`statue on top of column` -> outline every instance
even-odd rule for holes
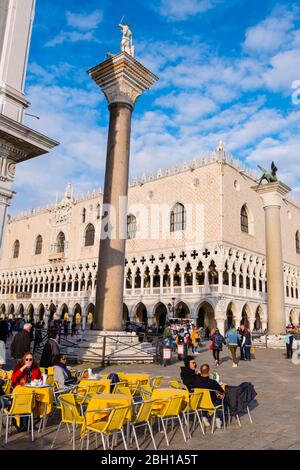
[[[123,35],[122,37],[121,44],[121,51],[127,53],[133,57],[134,57],[134,49],[132,35],[129,24],[124,24],[122,23],[124,16],[123,16],[118,26],[121,30]]]
[[[275,164],[276,163],[272,162],[271,167],[271,172],[270,172],[263,167],[259,165],[258,166],[263,173],[259,181],[259,187],[264,179],[265,181],[266,179],[267,183],[277,182],[278,181],[277,177],[277,173],[278,169]]]

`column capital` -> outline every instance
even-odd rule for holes
[[[155,75],[134,58],[125,52],[123,52],[90,69],[87,72],[90,76],[102,90],[105,95],[109,105],[116,103],[130,105],[133,109],[138,98],[141,94],[152,86],[158,79]]]
[[[271,183],[258,185],[251,188],[258,193],[262,200],[264,209],[270,206],[276,206],[281,207],[283,197],[291,191],[291,188],[286,185],[280,181]]]

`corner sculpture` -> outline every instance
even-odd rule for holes
[[[258,183],[258,186],[260,186],[262,182],[262,181],[266,180],[268,184],[269,183],[276,182],[278,181],[277,177],[277,173],[278,169],[274,163],[275,162],[272,162],[271,167],[271,172],[259,165],[258,166],[263,173]]]

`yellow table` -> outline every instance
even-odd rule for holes
[[[50,413],[52,409],[52,405],[54,400],[53,387],[50,386],[44,387],[23,386],[19,385],[14,388],[12,394],[31,394],[35,391],[35,397],[34,416],[37,417],[41,417],[41,418]]]
[[[132,412],[131,410],[131,406],[133,403],[132,397],[128,395],[122,394],[116,394],[104,393],[97,395],[93,396],[88,405],[86,411],[98,410],[120,406],[126,406],[130,405],[130,409],[126,418],[130,421]],[[102,413],[86,413],[86,424],[89,425],[98,420],[103,418],[109,414],[105,411]]]
[[[149,385],[150,383],[150,374],[140,373],[129,373],[117,372],[118,375],[121,381],[126,381],[130,384],[134,384],[138,382],[144,382],[144,384]]]
[[[83,379],[79,382],[78,389],[78,393],[80,393],[80,388],[85,387],[101,385],[105,386],[103,392],[106,393],[110,393],[110,390],[111,380],[107,379]]]
[[[180,396],[183,397],[183,404],[182,409],[185,409],[186,407],[189,403],[189,393],[187,390],[170,388],[154,388],[152,392],[151,399],[164,399],[176,396]],[[154,406],[154,409],[158,407],[159,409],[161,406],[158,402],[158,406]]]

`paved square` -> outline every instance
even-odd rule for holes
[[[238,368],[233,368],[226,347],[221,356],[223,360],[221,366],[217,369],[222,381],[228,384],[237,385],[244,381],[249,381],[253,383],[257,392],[257,402],[252,408],[253,425],[251,425],[247,415],[241,416],[242,428],[238,427],[237,423],[233,420],[232,425],[224,431],[219,429],[211,436],[209,428],[204,437],[198,427],[192,438],[185,445],[183,441],[181,432],[178,428],[169,449],[195,449],[199,450],[234,449],[300,449],[299,423],[300,419],[300,367],[285,359],[284,350],[256,349],[255,353],[256,359],[249,362],[241,361]],[[36,440],[33,445],[24,433],[11,435],[8,444],[4,445],[3,432],[0,441],[0,449],[49,449],[57,426],[58,413],[55,418],[49,420],[44,438],[39,437],[36,433]],[[172,378],[179,378],[181,361],[167,367],[149,364],[141,364],[118,366],[112,366],[105,368],[105,372],[121,370],[139,372],[145,371],[153,375],[164,375],[164,386]],[[55,450],[72,449],[67,431],[60,431]],[[201,363],[208,362],[215,371],[211,352],[204,347],[200,354],[196,356],[198,368]],[[155,438],[160,450],[168,449],[163,438],[163,434],[156,433]],[[153,449],[152,445],[148,438],[144,443],[141,436],[141,449]],[[89,449],[95,448],[93,442]],[[119,449],[123,448],[120,444]]]

